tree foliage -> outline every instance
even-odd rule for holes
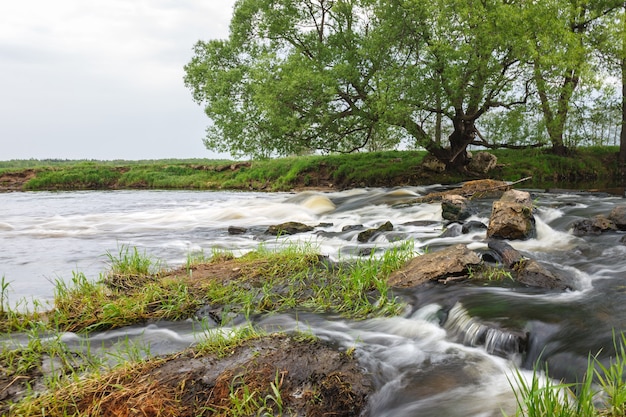
[[[204,143],[208,148],[241,156],[265,157],[314,151],[341,152],[392,147],[401,143],[424,148],[450,167],[461,168],[467,163],[467,148],[471,143],[495,147],[498,141],[486,139],[479,129],[482,118],[485,126],[497,126],[495,115],[509,117],[509,134],[522,134],[523,116],[529,112],[526,103],[535,102],[543,113],[542,129],[546,129],[554,147],[564,146],[563,132],[578,86],[590,71],[592,39],[600,21],[614,11],[615,0],[555,0],[535,2],[504,0],[237,0],[228,39],[201,41],[195,45],[193,58],[186,66],[185,84],[211,120]],[[447,140],[439,141],[442,129],[446,131]]]

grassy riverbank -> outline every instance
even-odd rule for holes
[[[274,414],[288,404],[306,409],[335,413],[338,400],[347,411],[341,415],[350,416],[356,388],[364,378],[355,358],[320,343],[312,334],[265,334],[245,324],[250,316],[298,309],[356,319],[369,317],[398,315],[403,304],[390,293],[386,278],[415,254],[410,245],[402,245],[378,258],[371,257],[348,263],[332,263],[307,246],[288,246],[277,252],[262,247],[240,258],[224,253],[190,256],[183,267],[173,270],[163,269],[160,263],[133,248],[121,247],[118,253],[108,254],[111,268],[94,283],[77,271],[69,281],[57,280],[52,307],[34,305],[34,311],[23,312],[26,302],[12,303],[8,298],[9,283],[2,279],[0,322],[6,340],[0,355],[0,387],[6,392],[0,400],[0,414],[27,416],[114,415],[136,396],[151,391],[155,394],[144,397],[157,413],[148,415],[187,416],[206,415],[241,416],[255,414],[263,408]],[[92,353],[99,348],[87,340],[79,350],[70,350],[60,338],[66,331],[81,334],[159,321],[195,319],[199,328],[198,343],[191,350],[164,357],[153,357],[147,349],[129,343],[120,351],[105,351],[116,364],[112,369],[106,358]],[[215,383],[226,384],[220,394],[212,388],[197,387],[195,379],[202,379],[216,361],[236,362],[251,357],[257,359],[244,374],[231,373],[230,367]],[[298,374],[303,374],[320,402],[293,404],[298,386],[287,384]],[[289,379],[279,376],[250,382],[257,372],[264,371],[257,362],[260,351],[271,366],[282,366]],[[306,367],[321,357],[329,357],[327,376],[317,367]],[[182,375],[173,370],[182,367],[202,370],[203,376]],[[12,333],[29,342],[10,343]],[[197,395],[187,408],[184,400],[191,392]],[[365,388],[357,388],[362,405],[366,397]],[[175,369],[154,371],[175,362]],[[343,374],[332,376],[338,367],[344,368]],[[284,345],[299,352],[286,354]],[[348,388],[343,381],[352,381]]]
[[[6,298],[7,284],[2,280],[2,307],[0,314],[4,335],[26,335],[29,343],[5,344],[0,354],[0,384],[15,403],[0,400],[0,414],[19,416],[91,416],[124,415],[132,407],[145,415],[180,416],[240,416],[255,415],[262,411],[276,416],[302,409],[310,416],[322,411],[344,416],[356,415],[355,400],[363,408],[372,389],[352,351],[339,352],[318,340],[304,329],[294,334],[268,334],[245,324],[245,317],[262,313],[286,311],[296,308],[357,318],[396,315],[403,305],[390,292],[386,278],[414,255],[412,248],[405,245],[387,252],[382,258],[370,258],[344,264],[331,264],[309,247],[287,247],[275,253],[262,248],[238,259],[224,253],[189,257],[185,266],[175,270],[162,269],[160,263],[133,248],[123,247],[116,254],[109,254],[110,267],[97,282],[89,282],[78,272],[69,283],[57,282],[52,310],[19,313]],[[616,357],[608,364],[602,364],[591,356],[586,374],[580,382],[568,384],[550,381],[538,370],[529,380],[519,372],[510,382],[517,391],[518,416],[543,416],[582,417],[623,416],[626,408],[626,337],[616,337]],[[128,342],[115,350],[107,349],[105,357],[86,339],[80,349],[70,349],[61,338],[65,331],[84,333],[159,320],[177,320],[194,317],[202,306],[210,306],[208,315],[198,322],[202,329],[193,348],[167,356],[154,356],[147,347]],[[301,402],[300,387],[305,382],[310,390]],[[240,373],[222,367],[221,363],[237,364]],[[197,382],[212,378],[209,385]],[[244,323],[234,327],[233,321]]]
[[[250,162],[196,159],[186,160],[119,161],[95,161],[19,160],[0,162],[0,189],[17,191],[36,190],[135,189],[175,189],[285,191],[308,188],[341,189],[360,187],[386,187],[440,183],[446,184],[485,177],[509,181],[532,177],[525,185],[529,187],[554,187],[571,188],[598,187],[603,188],[620,185],[616,155],[617,147],[581,148],[568,157],[558,157],[540,149],[518,150],[500,150],[492,152],[498,157],[498,167],[485,175],[432,172],[424,169],[420,165],[426,153],[418,151],[396,151],[320,156],[302,156]]]

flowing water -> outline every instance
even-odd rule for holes
[[[530,370],[539,357],[548,362],[551,375],[573,380],[585,370],[589,353],[599,353],[604,361],[613,354],[613,333],[624,331],[626,316],[626,245],[619,242],[625,233],[613,232],[597,236],[575,237],[569,228],[573,221],[609,212],[614,206],[626,204],[623,198],[602,194],[532,192],[537,206],[537,239],[509,242],[518,250],[567,276],[574,284],[573,291],[549,292],[507,284],[480,284],[430,285],[398,293],[409,302],[406,311],[399,317],[354,322],[339,318],[302,312],[257,318],[254,324],[265,329],[307,330],[345,350],[353,350],[363,365],[373,376],[378,390],[370,402],[370,416],[500,416],[502,408],[512,414],[516,405],[509,381],[515,366]],[[55,279],[69,280],[77,270],[94,279],[107,268],[107,253],[115,255],[126,245],[174,267],[183,264],[190,254],[221,249],[240,254],[256,249],[262,242],[266,247],[282,247],[287,241],[308,244],[334,259],[346,259],[397,245],[411,239],[418,253],[462,242],[478,252],[487,250],[484,229],[449,237],[441,237],[445,227],[439,204],[403,204],[440,187],[394,189],[361,189],[332,193],[250,193],[163,191],[50,192],[0,194],[0,276],[11,282],[10,300],[26,299],[41,302],[52,299]],[[128,341],[148,345],[152,353],[174,352],[192,345],[204,330],[195,321],[157,323],[90,335],[64,334],[62,340],[78,349],[88,338],[94,350],[109,350]],[[277,238],[263,233],[269,225],[295,220],[316,227],[313,232]],[[358,243],[356,224],[370,229],[391,220],[395,230],[379,235],[372,243]],[[487,223],[492,201],[477,201],[478,214],[469,219]],[[521,353],[516,337],[528,333],[528,347]],[[230,226],[247,229],[243,234],[229,234]]]

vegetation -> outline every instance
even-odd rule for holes
[[[429,172],[420,167],[426,151],[385,151],[339,155],[314,155],[245,162],[222,162],[207,160],[181,161],[173,160],[147,163],[129,162],[124,166],[110,161],[66,162],[62,165],[45,165],[48,161],[42,161],[30,168],[23,168],[23,161],[11,161],[0,163],[5,167],[0,169],[0,188],[16,190],[136,189],[254,190],[281,191],[310,187],[337,189],[371,186],[384,187],[441,183],[453,183],[480,177],[479,175]],[[513,181],[532,176],[534,180],[527,186],[572,188],[594,182],[605,187],[620,181],[617,157],[617,147],[588,147],[579,149],[567,156],[557,156],[543,149],[507,150],[494,150],[499,166],[486,175],[492,178]]]
[[[354,318],[397,314],[402,306],[389,292],[386,281],[388,275],[414,254],[411,245],[403,245],[389,251],[380,258],[371,257],[357,262],[331,264],[308,247],[290,246],[274,253],[263,248],[237,259],[226,253],[214,253],[212,257],[198,256],[189,258],[187,265],[173,271],[162,270],[159,263],[125,245],[115,254],[109,253],[110,269],[95,283],[77,271],[69,281],[57,279],[53,310],[22,313],[11,309],[4,287],[2,327],[5,333],[19,332],[28,336],[27,344],[5,342],[0,353],[0,377],[10,378],[27,388],[43,371],[44,363],[53,363],[57,367],[45,384],[47,390],[44,394],[34,392],[11,409],[19,415],[73,415],[83,413],[99,415],[107,409],[134,399],[144,398],[163,413],[173,407],[181,407],[179,391],[159,391],[167,388],[145,377],[146,373],[167,359],[149,359],[151,355],[130,344],[121,352],[107,352],[120,368],[110,370],[103,358],[92,355],[88,343],[79,354],[70,350],[60,339],[63,332],[86,332],[116,328],[152,320],[176,320],[193,318],[201,306],[210,305],[220,311],[216,328],[205,320],[206,331],[194,350],[195,355],[227,356],[238,346],[266,335],[249,326],[227,328],[233,313],[242,316],[267,312],[277,312],[295,309],[335,313]],[[266,393],[233,374],[229,403],[224,406],[224,415],[248,415],[251,410],[281,411],[281,375],[276,374]],[[294,335],[296,341],[315,341],[311,334]],[[172,408],[170,415],[179,415],[180,409]],[[157,398],[169,399],[167,403],[158,403]],[[100,397],[100,392],[112,392],[105,397]],[[121,388],[132,385],[136,391]]]
[[[352,318],[395,314],[402,305],[390,295],[386,282],[387,276],[414,255],[412,248],[405,244],[389,251],[379,258],[372,257],[354,262],[330,264],[308,247],[288,247],[274,253],[262,247],[238,259],[217,252],[212,258],[197,259],[174,271],[167,271],[160,268],[158,263],[128,247],[122,247],[117,255],[110,254],[111,269],[96,282],[88,280],[83,273],[75,272],[70,280],[56,279],[54,303],[52,310],[20,313],[9,308],[5,290],[5,305],[2,323],[3,331],[26,331],[43,326],[50,330],[75,332],[111,329],[152,320],[178,320],[192,317],[202,305],[212,304],[234,314],[247,315],[264,312],[278,312],[298,308],[310,311],[333,312]]]
[[[529,381],[520,372],[516,372],[516,379],[512,384],[516,392],[518,407],[517,416],[536,417],[550,416],[569,417],[613,417],[624,416],[626,409],[626,381],[624,373],[626,366],[626,337],[623,333],[620,338],[615,340],[615,357],[611,358],[608,365],[603,364],[597,357],[590,357],[586,372],[578,383],[560,383],[552,381],[547,370],[544,375],[535,369]]]
[[[550,145],[554,153],[567,154],[567,136],[572,130],[571,116],[577,106],[589,107],[608,89],[613,89],[609,96],[620,101],[605,63],[610,61],[614,70],[624,58],[623,2],[612,0],[596,2],[561,0],[546,2],[497,1],[481,2],[468,1],[362,0],[346,1],[242,0],[235,5],[228,39],[197,42],[193,59],[186,65],[185,83],[197,103],[203,105],[212,125],[207,129],[206,146],[211,149],[256,157],[305,153],[315,150],[327,152],[392,149],[400,144],[428,151],[450,168],[462,170],[467,161],[466,146],[476,143],[490,148]],[[499,131],[491,129],[489,138],[483,134],[484,118],[503,120],[502,128],[522,119],[541,120],[535,142],[520,134],[503,143]],[[619,127],[621,120],[619,112],[611,125]]]

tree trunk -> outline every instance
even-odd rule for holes
[[[465,170],[465,166],[469,163],[469,159],[467,151],[467,146],[476,138],[476,130],[474,120],[467,120],[461,116],[457,116],[453,121],[454,131],[449,137],[450,147],[448,157],[443,161],[449,169],[460,171]]]
[[[626,176],[626,2],[624,2],[623,10],[622,41],[622,56],[620,61],[622,84],[622,115],[620,137],[619,164],[621,177],[623,180]]]

